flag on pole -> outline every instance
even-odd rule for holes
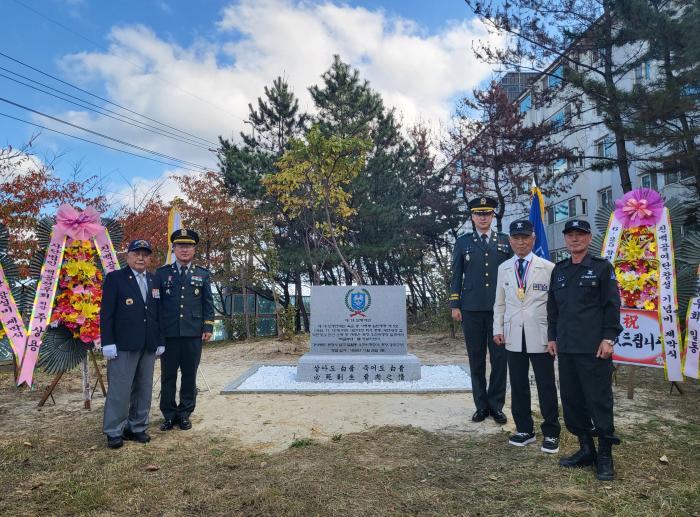
[[[179,208],[180,199],[175,199],[172,204],[169,214],[168,221],[168,232],[166,238],[169,246],[170,244],[170,235],[177,230],[181,229],[183,227],[182,222],[182,217]],[[172,264],[176,259],[171,247],[170,246],[169,251],[166,255],[166,265]]]
[[[532,202],[529,217],[529,219],[533,224],[535,235],[535,242],[533,252],[538,256],[547,260],[550,260],[549,252],[545,228],[544,221],[544,200],[541,192],[534,182],[531,190],[532,194]]]

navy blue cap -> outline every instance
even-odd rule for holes
[[[572,219],[567,221],[562,232],[564,234],[574,230],[579,230],[587,233],[591,233],[591,227],[589,222],[585,220],[581,219]]]
[[[131,241],[128,247],[128,252],[140,250],[145,250],[152,254],[152,250],[151,244],[147,240],[141,239],[137,239]]]
[[[518,235],[530,235],[533,233],[534,229],[532,222],[528,219],[522,219],[511,222],[509,229],[509,233],[511,236]]]

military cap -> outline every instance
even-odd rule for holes
[[[509,235],[513,236],[518,235],[531,235],[534,231],[532,222],[527,219],[522,219],[511,222],[509,229]]]
[[[180,229],[172,233],[170,237],[170,242],[173,244],[192,244],[196,245],[199,241],[199,235],[195,231],[187,229]]]
[[[150,243],[146,240],[140,239],[135,239],[137,240],[132,240],[129,244],[127,252],[131,252],[139,250],[145,250],[152,254],[152,248]]]
[[[471,212],[481,212],[494,211],[498,204],[496,200],[492,198],[484,196],[480,196],[472,199],[468,202],[468,207]]]
[[[590,224],[588,221],[581,219],[572,219],[567,221],[562,232],[564,234],[574,230],[579,230],[587,233],[591,233],[591,229]]]

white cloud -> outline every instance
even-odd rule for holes
[[[124,26],[111,28],[109,52],[83,52],[66,56],[60,62],[67,75],[96,90],[96,83],[103,86],[112,100],[155,119],[215,142],[219,134],[229,138],[244,129],[243,121],[248,115],[248,107],[279,74],[288,79],[304,110],[313,109],[307,87],[321,82],[321,75],[330,65],[334,53],[357,68],[374,89],[382,94],[387,106],[396,107],[406,123],[421,121],[435,127],[449,118],[455,96],[476,86],[490,74],[490,68],[474,59],[471,49],[475,39],[492,38],[478,22],[473,20],[453,21],[434,33],[428,33],[412,20],[389,16],[384,12],[330,2],[279,0],[240,0],[225,8],[210,40],[200,40],[186,48],[160,38],[149,28],[142,26]],[[216,162],[212,152],[174,141],[85,112],[72,112],[63,114],[72,121],[164,153],[215,168]]]

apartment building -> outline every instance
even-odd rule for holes
[[[515,100],[521,113],[525,114],[525,123],[534,123],[546,120],[552,121],[560,130],[557,134],[564,146],[573,151],[574,159],[559,161],[551,165],[554,173],[576,178],[567,193],[545,200],[546,208],[545,222],[551,258],[555,262],[568,256],[561,231],[566,221],[574,217],[588,219],[593,226],[594,215],[601,205],[611,203],[623,194],[617,167],[601,172],[590,170],[590,165],[599,158],[614,157],[616,150],[614,138],[602,122],[601,114],[590,100],[563,83],[565,65],[554,62],[551,67],[535,79]],[[679,173],[655,174],[646,173],[633,161],[630,172],[633,188],[648,187],[661,191],[665,195],[680,194],[692,178],[683,178]],[[653,81],[658,71],[655,64],[646,62],[638,66],[623,77],[618,85],[621,89],[632,88],[634,84]],[[503,223],[505,229],[512,220],[529,215],[530,193],[523,187],[507,208]],[[629,58],[630,49],[614,49],[613,60],[625,60]],[[552,96],[548,102],[537,105],[538,92],[551,90]],[[627,142],[627,149],[633,156],[643,149],[637,149],[633,142]],[[586,57],[592,65],[596,65],[597,56],[592,51]]]

